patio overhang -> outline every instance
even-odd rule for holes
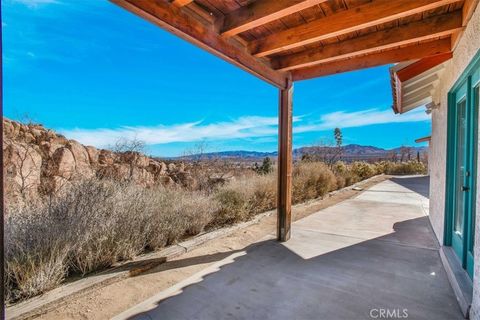
[[[253,1],[194,0],[110,0],[137,15],[241,68],[278,88],[279,92],[278,239],[284,241],[289,239],[291,218],[292,130],[292,82],[376,66],[450,55],[478,0],[426,0],[404,1],[378,0],[260,0]],[[427,93],[416,93],[422,97]]]
[[[452,57],[452,53],[449,52],[428,57],[415,61],[411,61],[397,64],[390,68],[390,72],[393,98],[393,109],[395,113],[404,113],[418,107],[426,105],[433,102],[433,94],[439,82],[440,76],[444,69],[444,62],[448,60]]]
[[[431,140],[431,136],[424,136],[426,137],[422,137],[415,140],[416,143],[430,142]]]

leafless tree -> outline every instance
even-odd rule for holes
[[[319,161],[323,162],[330,166],[331,166],[336,162],[340,160],[343,152],[343,148],[335,143],[331,140],[325,139],[326,140],[321,140],[311,147],[308,148],[306,153],[302,157],[303,160]]]
[[[18,157],[18,172],[20,180],[19,193],[24,197],[25,197],[34,184],[34,179],[32,179],[36,171],[40,170],[40,165],[36,163],[33,154],[36,152],[30,144],[19,144],[18,146],[21,150],[17,153]]]
[[[115,153],[115,157],[117,157],[117,162],[121,160],[129,165],[129,179],[132,179],[134,174],[134,170],[138,163],[138,159],[145,154],[146,148],[144,142],[136,138],[130,139],[122,138],[117,140],[114,145],[109,148]]]
[[[397,162],[398,160],[398,156],[397,152],[393,150],[394,151],[389,151],[387,156],[387,160],[389,160],[393,162]]]
[[[209,191],[217,184],[221,184],[230,179],[235,175],[234,173],[235,167],[233,163],[213,153],[208,153],[210,147],[207,140],[202,140],[192,146],[192,147],[183,152],[183,159],[188,162],[190,171],[192,176],[196,181],[197,185],[200,190]]]
[[[411,147],[404,146],[400,147],[400,162],[407,161],[411,160],[412,154],[412,149]]]

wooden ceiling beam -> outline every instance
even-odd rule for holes
[[[186,6],[187,5],[193,2],[193,0],[173,0],[172,3],[174,5],[178,7]]]
[[[232,12],[225,16],[224,23],[221,34],[230,37],[281,18],[322,3],[329,0],[261,0],[259,1],[255,1],[246,6],[240,8]]]
[[[470,20],[475,10],[479,3],[479,0],[465,0],[462,8],[463,16],[463,26],[466,27],[466,26]],[[455,49],[459,42],[463,33],[463,30],[461,30],[457,32],[452,36],[452,48]]]
[[[430,39],[435,39],[449,35],[462,29],[462,13],[459,9],[458,11],[434,17],[385,30],[379,31],[356,38],[340,42],[286,56],[282,56],[272,60],[272,64],[275,69],[285,71],[312,66],[317,64],[375,52]]]
[[[444,6],[459,1],[457,0],[421,0],[409,1],[373,0],[372,2],[358,7],[336,13],[310,22],[302,25],[279,32],[251,42],[249,46],[250,52],[256,56],[261,57],[273,54],[330,38],[376,25]]]
[[[465,0],[462,8],[463,14],[463,26],[466,26],[471,18],[475,10],[479,3],[479,0]]]
[[[335,74],[361,69],[411,60],[420,59],[430,56],[443,53],[447,53],[451,51],[451,42],[450,38],[443,39],[417,44],[407,46],[397,49],[374,53],[368,55],[321,64],[311,67],[301,69],[293,70],[292,75],[294,81],[298,81]]]
[[[267,64],[252,56],[243,48],[236,45],[228,39],[219,36],[212,25],[210,28],[185,13],[179,8],[163,0],[110,0],[114,3],[139,16],[149,21],[191,43],[198,46],[223,59],[272,84],[281,89],[286,89],[290,74],[274,70]]]
[[[446,53],[444,53],[424,58],[417,61],[398,71],[397,70],[397,75],[400,81],[404,82],[409,80],[436,66],[452,58],[453,55],[451,51]]]

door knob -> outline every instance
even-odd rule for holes
[[[467,186],[462,186],[462,191],[468,191],[471,189]]]

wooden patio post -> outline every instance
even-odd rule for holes
[[[277,208],[277,239],[280,241],[286,241],[290,239],[291,219],[292,182],[292,109],[293,83],[289,78],[286,88],[279,90],[279,112],[278,153],[278,179]]]

